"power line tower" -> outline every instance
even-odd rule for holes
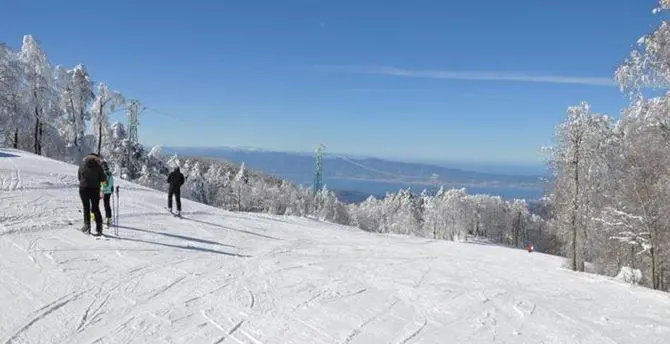
[[[128,138],[130,145],[138,143],[138,128],[139,124],[140,104],[138,100],[132,99],[128,107]]]
[[[324,145],[320,144],[316,151],[316,165],[313,189],[313,193],[315,196],[317,192],[321,190],[322,186],[322,178],[323,162],[323,158],[325,149]]]
[[[140,113],[146,109],[146,107],[141,107],[140,102],[135,99],[130,99],[127,110],[128,118],[128,135],[126,144],[127,162],[124,164],[129,178],[132,179],[136,178],[139,168],[134,160],[136,155],[136,147],[139,142],[138,134],[139,118]]]

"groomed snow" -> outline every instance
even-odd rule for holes
[[[304,218],[234,213],[184,200],[184,219],[174,218],[165,211],[166,194],[121,181],[120,238],[96,239],[78,232],[82,222],[77,191],[76,166],[2,148],[0,158],[0,343],[483,343],[670,343],[670,295],[600,276],[566,271],[560,258],[484,244],[466,244],[407,237],[379,235]]]

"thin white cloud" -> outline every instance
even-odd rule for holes
[[[503,81],[529,82],[563,84],[571,84],[601,86],[617,86],[613,77],[591,77],[569,76],[543,75],[532,75],[525,73],[483,72],[453,71],[425,70],[412,70],[393,67],[377,66],[326,65],[320,65],[315,68],[326,70],[355,73],[394,76],[400,77],[419,78],[461,80]]]

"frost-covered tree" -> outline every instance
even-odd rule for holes
[[[66,114],[65,127],[65,134],[68,142],[79,151],[81,151],[80,147],[84,137],[86,129],[86,122],[90,119],[89,108],[89,104],[95,97],[93,90],[93,84],[85,67],[80,64],[69,70],[67,70],[60,66],[57,66],[55,76],[59,92],[59,104],[64,114]]]
[[[572,108],[566,120],[557,131],[557,145],[554,149],[551,163],[556,177],[554,188],[548,198],[551,204],[549,208],[554,220],[550,225],[565,235],[572,268],[582,270],[585,262],[594,263],[597,272],[613,276],[628,271],[639,271],[644,277],[641,282],[655,289],[667,289],[670,260],[670,189],[670,157],[667,153],[670,149],[670,92],[660,95],[646,91],[670,88],[670,25],[664,21],[652,32],[640,38],[630,55],[617,69],[615,76],[621,87],[630,97],[630,104],[624,108],[616,124],[607,117],[591,113],[587,103]],[[661,1],[656,13],[666,10],[670,2]]]
[[[370,195],[366,200],[358,204],[352,204],[348,206],[348,210],[351,215],[351,224],[367,231],[371,231],[375,232],[379,230],[382,216],[380,210],[382,201]]]
[[[343,204],[337,200],[335,194],[324,185],[321,190],[318,190],[314,198],[315,202],[315,211],[314,215],[321,220],[344,224],[349,224],[350,221],[348,212]]]
[[[554,197],[554,218],[558,227],[564,231],[568,237],[570,261],[570,265],[573,270],[584,271],[584,242],[587,238],[588,217],[594,206],[590,200],[594,194],[590,191],[598,190],[597,184],[602,176],[599,169],[604,166],[600,162],[605,141],[610,130],[611,122],[609,117],[591,112],[589,103],[583,102],[581,104],[568,108],[566,119],[558,127],[556,131],[556,146],[552,148],[550,164],[555,174]]]
[[[103,137],[109,136],[109,130],[110,128],[108,115],[112,112],[116,110],[116,108],[125,104],[125,99],[119,91],[110,90],[105,83],[99,83],[96,96],[90,108],[92,120],[92,125],[96,132],[96,136],[98,140],[97,145],[97,151],[99,155],[103,152],[102,147]]]
[[[56,99],[52,81],[53,80],[51,67],[45,54],[35,39],[30,34],[23,37],[23,44],[19,56],[21,62],[23,67],[27,85],[27,95],[26,99],[28,106],[34,114],[34,127],[33,131],[34,143],[34,151],[37,155],[42,153],[42,136],[44,132],[44,124],[48,119],[55,107]]]
[[[233,188],[235,195],[236,210],[243,211],[248,208],[249,203],[249,191],[248,184],[249,180],[247,172],[245,163],[243,162],[233,180]]]
[[[631,95],[631,104],[622,112],[622,116],[617,126],[617,153],[611,162],[616,165],[616,198],[609,206],[613,209],[603,215],[603,222],[610,225],[609,231],[624,231],[625,235],[616,235],[617,241],[623,237],[634,249],[632,242],[645,240],[643,249],[638,257],[643,258],[648,266],[645,270],[651,287],[657,289],[666,289],[668,285],[670,260],[670,219],[668,205],[670,201],[668,186],[670,182],[670,158],[667,153],[670,146],[670,91],[670,23],[663,21],[652,32],[640,38],[627,59],[618,67],[615,76],[623,91]],[[648,99],[645,94],[647,89],[663,89],[665,94]],[[669,8],[670,1],[660,1],[654,12],[659,13]],[[625,228],[621,228],[621,223],[626,223]]]
[[[19,148],[19,132],[27,132],[29,127],[25,110],[25,94],[24,73],[18,53],[14,51],[5,44],[0,43],[0,127],[2,138],[0,141],[4,141],[14,148]]]
[[[510,207],[511,213],[510,212],[511,217],[512,241],[512,245],[516,247],[522,247],[522,241],[527,241],[528,238],[526,230],[528,225],[525,219],[530,218],[528,211],[528,206],[526,200],[522,200],[514,199]]]
[[[639,221],[629,221],[626,232],[639,238],[646,237],[645,248],[641,254],[648,256],[649,274],[652,287],[656,289],[661,288],[665,267],[670,262],[665,258],[670,247],[670,214],[670,187],[670,158],[667,154],[670,147],[670,109],[667,105],[667,96],[660,98],[636,101],[623,112],[622,118],[618,124],[619,138],[616,186],[617,195],[616,202],[610,206],[618,212],[613,212],[621,219],[625,213],[628,220],[637,219]]]

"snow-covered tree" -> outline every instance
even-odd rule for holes
[[[29,127],[27,120],[27,115],[25,111],[25,88],[23,71],[18,54],[5,44],[0,43],[0,130],[1,139],[14,148],[19,148],[20,132],[28,133]]]
[[[233,188],[235,195],[236,210],[241,211],[245,211],[245,209],[248,209],[249,203],[249,193],[250,191],[248,186],[249,180],[246,168],[246,164],[243,162],[233,180]]]
[[[586,228],[588,221],[587,217],[591,213],[593,205],[589,200],[593,195],[592,191],[599,189],[593,186],[598,184],[602,175],[598,169],[604,166],[599,161],[603,155],[602,150],[610,131],[611,121],[609,117],[592,112],[589,103],[583,102],[577,106],[568,108],[566,120],[558,126],[556,133],[556,145],[553,149],[550,164],[554,171],[555,176],[554,195],[555,219],[557,226],[565,231],[570,244],[568,248],[571,268],[576,271],[584,269],[584,242],[587,238]]]
[[[27,84],[27,95],[26,100],[31,111],[34,115],[34,127],[33,131],[34,143],[34,151],[37,155],[42,153],[42,136],[44,132],[44,125],[48,120],[54,109],[57,101],[53,87],[52,69],[45,54],[39,45],[31,35],[26,35],[23,39],[23,44],[19,56],[22,63]]]
[[[64,128],[67,141],[77,150],[82,152],[81,145],[86,129],[86,121],[90,119],[90,115],[88,111],[90,102],[94,99],[93,86],[85,67],[80,64],[69,70],[64,69],[60,66],[56,66],[56,80],[59,91],[59,103],[62,110],[66,115],[66,119]]]
[[[99,83],[97,90],[97,94],[90,108],[92,120],[92,125],[96,132],[96,136],[98,140],[97,149],[98,154],[102,153],[102,147],[103,137],[109,136],[109,131],[110,127],[108,114],[116,110],[116,108],[125,104],[125,99],[119,91],[110,90],[105,83]]]

